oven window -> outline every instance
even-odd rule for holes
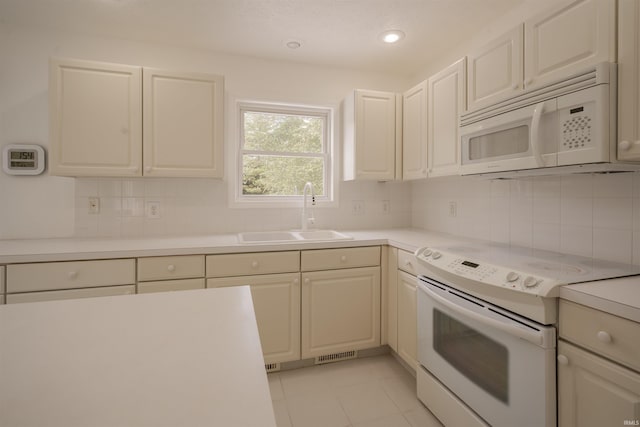
[[[508,405],[509,382],[508,377],[508,351],[506,347],[442,312],[434,308],[433,313],[434,341],[434,350],[458,371],[471,381],[496,398]]]
[[[526,153],[529,149],[529,131],[527,125],[523,125],[516,127],[507,129],[475,137],[469,138],[469,160],[477,160]]]

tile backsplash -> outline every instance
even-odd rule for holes
[[[514,245],[555,251],[614,261],[640,264],[640,173],[592,174],[528,178],[515,180],[486,180],[470,177],[464,177],[416,182],[412,184],[412,223],[414,227],[436,230],[473,238],[488,240]]]
[[[228,208],[227,183],[213,179],[143,178],[132,179],[118,178],[77,178],[75,182],[75,237],[143,237],[187,234],[230,233],[236,232],[299,228],[301,208]],[[353,229],[407,227],[411,217],[410,186],[402,183],[353,182],[341,182],[340,187],[339,205],[335,207],[314,207],[317,228]],[[89,198],[99,197],[100,210],[98,214],[89,213]],[[150,217],[150,202],[159,205],[159,218]],[[354,210],[354,203],[363,208]]]

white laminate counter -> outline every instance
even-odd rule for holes
[[[584,305],[640,323],[640,276],[633,276],[623,278],[613,279],[563,286],[560,291],[560,298]]]
[[[289,250],[332,248],[390,244],[399,248],[412,251],[421,246],[463,241],[460,237],[417,229],[389,229],[377,230],[340,231],[353,237],[353,240],[259,244],[240,244],[236,234],[219,234],[199,236],[144,238],[88,238],[0,240],[0,264],[119,258],[172,255],[232,253]]]
[[[84,299],[0,306],[0,426],[90,427],[95,426],[175,426],[276,427],[250,292],[248,287],[225,288],[166,293]]]

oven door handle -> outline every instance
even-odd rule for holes
[[[424,291],[429,297],[448,308],[469,318],[477,322],[525,340],[541,347],[543,343],[543,338],[542,334],[527,330],[521,327],[507,323],[505,323],[477,313],[464,307],[454,303],[432,291],[426,286],[419,283],[420,289]]]

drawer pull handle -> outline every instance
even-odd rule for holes
[[[254,268],[258,268],[259,264],[258,261],[253,261],[251,265],[253,269]]]
[[[72,271],[68,273],[68,278],[71,280],[75,280],[77,278],[78,274],[76,271]]]
[[[408,267],[411,266],[411,261],[407,260],[406,260],[404,264]]]
[[[341,256],[340,260],[341,262],[345,262],[347,261],[347,257],[344,255],[342,256]]]
[[[597,334],[597,339],[603,343],[611,343],[612,339],[611,335],[608,332],[604,331],[599,331]]]
[[[170,272],[174,272],[175,270],[175,266],[173,265],[168,265],[167,270]]]
[[[557,356],[557,360],[560,365],[568,365],[569,361],[567,357],[564,355],[560,354]]]

